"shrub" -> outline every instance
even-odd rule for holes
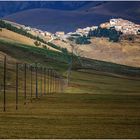
[[[76,38],[75,43],[78,44],[89,44],[92,43],[88,40],[91,38],[85,36],[81,36],[81,37]]]
[[[93,30],[89,31],[89,32],[88,36],[91,37],[93,36],[98,37],[105,37],[109,38],[109,40],[114,42],[118,42],[121,34],[123,33],[120,32],[115,30],[115,28],[113,28],[113,27],[109,29],[105,28],[98,27],[98,28],[92,31]]]
[[[37,46],[40,46],[42,44],[38,41],[36,41],[33,43]]]
[[[46,45],[42,45],[44,49],[47,49],[47,46]]]

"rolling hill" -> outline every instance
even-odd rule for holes
[[[40,8],[58,9],[61,10],[74,10],[84,6],[89,3],[91,2],[81,1],[80,2],[74,1],[58,1],[60,2],[56,1],[17,1],[19,2],[15,1],[0,1],[0,17],[3,17],[8,15],[14,13],[26,10]],[[95,5],[100,2],[94,2],[94,6]]]
[[[62,31],[60,30],[67,32],[73,31],[79,27],[85,27],[95,25],[99,25],[99,24],[104,22],[113,17],[120,17],[126,19],[132,20],[133,22],[140,23],[140,16],[139,12],[140,2],[104,2],[100,3],[88,2],[90,3],[81,4],[81,6],[73,10],[57,9],[58,8],[52,9],[48,9],[45,7],[39,7],[29,8],[24,10],[20,10],[15,12],[12,14],[8,14],[3,17],[5,19],[16,22],[22,24],[28,25],[32,27],[36,27],[41,29],[51,31],[51,32]]]
[[[140,80],[140,42],[126,41],[122,41],[117,43],[111,42],[106,38],[91,38],[91,44],[85,45],[76,45],[80,51],[79,53],[84,53],[77,57],[66,50],[65,47],[70,51],[72,46],[70,43],[57,39],[50,43],[46,42],[43,38],[25,30],[17,23],[7,22],[13,25],[5,24],[1,21],[0,24],[0,94],[0,139],[25,139],[95,139],[93,138],[102,139],[117,139],[127,139],[140,138]],[[17,0],[15,9],[14,6],[9,3],[7,11],[9,12],[13,8],[10,13],[17,12],[17,13],[7,17],[14,21],[13,17],[21,23],[24,22],[27,26],[29,22],[33,26],[55,31],[59,29],[64,29],[67,31],[81,25],[84,26],[91,23],[96,19],[98,23],[101,19],[105,19],[110,16],[110,12],[105,12],[104,15],[99,13],[102,6],[112,2],[107,2],[98,4],[98,12],[94,14],[94,4],[81,2],[81,4],[71,3],[66,10],[67,4],[64,6],[65,1],[59,4],[58,10],[53,1],[49,6],[55,9],[47,9],[43,7],[44,2],[42,2],[42,8],[35,5],[40,2],[33,3],[27,2],[21,6],[21,2]],[[50,68],[59,73],[63,81],[59,81],[58,77],[51,72]],[[72,67],[71,73],[68,80],[68,74],[70,66]],[[34,41],[38,41],[41,45],[35,45]],[[0,9],[5,8],[0,5]],[[4,55],[8,57],[4,60]],[[48,46],[43,47],[44,43]],[[63,85],[63,89],[59,84]],[[91,21],[85,20],[85,18],[90,20]],[[47,28],[49,24],[51,26]],[[89,11],[86,10],[88,7]]]
[[[140,59],[139,54],[140,50],[139,46],[139,42],[133,42],[123,41],[115,43],[113,42],[109,42],[108,39],[102,38],[91,38],[91,44],[83,45],[75,45],[74,52],[75,50],[78,54],[81,60],[77,59],[78,57],[74,56],[73,61],[73,68],[76,69],[81,69],[85,68],[92,69],[99,71],[104,71],[108,73],[121,74],[127,75],[132,75],[134,76],[139,75],[139,69],[140,65],[139,61]],[[59,39],[53,40],[51,43],[43,42],[41,38],[36,38],[36,36],[29,34],[25,34],[24,30],[22,29],[17,29],[19,25],[15,23],[11,23],[13,27],[16,25],[18,26],[9,30],[2,28],[0,32],[0,41],[1,45],[0,49],[5,53],[7,53],[18,59],[20,59],[16,56],[16,52],[17,52],[21,53],[20,58],[23,60],[31,61],[32,57],[36,59],[36,57],[34,56],[41,57],[45,57],[45,61],[58,61],[59,65],[61,65],[61,63],[65,63],[68,66],[69,63],[72,58],[70,53],[72,48],[71,47],[70,42],[65,42]],[[35,41],[41,42],[40,43],[40,45],[35,45]],[[28,60],[25,55],[25,51],[30,59]],[[52,66],[55,66],[55,63],[53,62]],[[12,51],[10,50],[12,47]],[[44,60],[43,62],[40,63],[44,63]],[[8,24],[9,25],[9,21]]]

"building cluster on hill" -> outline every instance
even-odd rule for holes
[[[28,32],[32,32],[33,33],[34,32],[35,33],[40,37],[51,37],[53,39],[57,39],[57,38],[61,39],[65,37],[65,32],[62,31],[58,31],[55,33],[54,34],[47,31],[43,31],[39,29],[35,28],[32,28],[28,26],[26,26],[22,27]]]
[[[32,34],[32,32],[35,36],[36,35],[40,37],[48,37],[52,38],[50,39],[51,41],[55,39],[68,40],[66,39],[70,37],[71,36],[76,35],[83,36],[87,37],[88,36],[90,31],[93,31],[98,29],[99,27],[103,29],[106,28],[106,29],[115,28],[116,31],[120,31],[121,32],[125,35],[135,35],[140,34],[140,25],[134,23],[130,21],[119,18],[115,18],[117,19],[110,19],[109,22],[107,22],[103,23],[98,26],[94,26],[83,28],[79,28],[74,32],[65,33],[64,31],[58,31],[55,33],[54,34],[47,31],[43,31],[39,29],[35,28],[32,28],[28,26],[22,25],[20,25],[16,24],[17,27],[22,28],[28,32]]]
[[[140,33],[140,25],[134,23],[130,21],[119,18],[115,19],[110,19],[110,21],[105,23],[100,24],[101,29],[102,28],[106,28],[109,29],[109,28],[114,27],[117,31],[121,31],[124,35],[125,34],[129,35],[127,34],[136,35]]]
[[[68,38],[70,36],[77,35],[84,36],[88,36],[91,31],[94,31],[100,28],[101,29],[110,29],[112,28],[119,32],[121,32],[125,35],[136,35],[140,34],[140,25],[134,23],[130,21],[119,18],[115,18],[117,19],[110,19],[109,22],[107,22],[103,23],[98,26],[95,26],[83,28],[78,28],[75,32],[71,32],[67,34]]]
[[[46,37],[48,37],[46,36],[51,37],[52,33],[51,33],[47,31],[43,31],[39,29],[30,27],[31,26],[19,25],[18,26],[18,27],[22,28],[26,31],[30,33],[35,34],[40,37],[43,37],[41,36]],[[12,24],[13,24],[13,23],[12,22]]]
[[[87,36],[89,32],[89,31],[94,30],[98,28],[98,26],[91,26],[93,27],[88,27],[81,29],[83,28],[78,28],[75,33],[80,34],[78,35],[83,35]]]

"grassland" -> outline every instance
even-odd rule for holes
[[[58,52],[60,51],[43,43],[42,44],[41,42],[39,46],[35,46],[34,42],[37,41],[28,37],[17,33],[3,28],[1,32],[0,30],[0,37],[2,40],[9,41],[13,43],[17,43],[24,44],[36,47],[43,48],[43,44],[44,45],[49,49],[54,51],[58,51]]]
[[[1,111],[0,114],[0,138],[140,138],[140,118],[140,81],[133,80],[113,77],[103,76],[104,75],[85,73],[73,72],[70,87],[63,93],[48,94],[42,97],[38,100],[32,100],[34,101],[25,105],[21,101],[19,111],[15,111],[14,106],[14,102],[10,102],[9,108],[7,112],[5,113]]]
[[[31,104],[30,97],[30,87],[27,93],[28,97],[28,101],[24,106],[23,93],[23,82],[21,77],[19,103],[19,108],[16,112],[15,107],[15,89],[9,88],[7,92],[7,111],[3,112],[2,104],[3,94],[2,89],[0,92],[0,138],[62,138],[129,138],[140,138],[140,101],[140,81],[138,76],[139,74],[138,72],[137,77],[131,77],[122,75],[110,74],[99,71],[91,70],[85,70],[81,71],[73,70],[70,79],[69,87],[65,88],[64,93],[54,93],[41,96],[39,99],[34,99]],[[44,49],[42,52],[40,49],[28,48],[30,46],[18,46],[1,43],[0,49],[4,52],[17,60],[25,62],[33,62],[35,58],[35,60],[47,66],[55,66],[55,68],[65,76],[66,72],[67,64],[60,61],[49,61]],[[14,84],[15,78],[10,78],[11,76],[15,77],[12,73],[14,72],[12,70],[8,75],[9,81]],[[127,71],[132,68],[127,67]],[[98,63],[95,64],[96,68]],[[112,68],[114,69],[114,64]],[[98,65],[101,68],[100,64]],[[28,78],[27,82],[28,81],[30,83]],[[1,83],[2,77],[0,81]],[[111,70],[111,63],[110,68]]]
[[[108,39],[104,38],[96,38],[94,37],[90,39],[91,43],[92,44],[79,45],[75,45],[75,51],[82,56],[88,58],[104,61],[120,64],[125,65],[131,66],[135,67],[140,66],[140,47],[140,41],[139,43],[140,38],[138,38],[138,41],[134,41],[136,42],[122,40],[122,41],[116,43],[108,41]],[[53,43],[66,48],[70,51],[71,51],[71,47],[69,43],[62,42],[61,40],[54,40]]]

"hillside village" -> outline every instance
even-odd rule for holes
[[[110,21],[102,24],[100,26],[101,28],[105,28],[109,29],[109,28],[113,27],[118,31],[120,31],[124,34],[130,34],[135,35],[140,34],[140,25],[134,23],[130,21],[119,18],[117,19],[110,19]]]
[[[77,56],[77,54],[86,58],[94,59],[111,62],[125,65],[134,66],[140,66],[139,56],[140,50],[139,44],[140,42],[139,29],[140,31],[140,25],[138,25],[129,21],[121,19],[110,19],[110,20],[107,25],[107,23],[102,24],[98,26],[87,27],[83,29],[79,28],[74,32],[65,33],[64,31],[58,31],[55,33],[51,33],[47,31],[43,31],[39,29],[35,28],[33,28],[8,21],[5,21],[6,23],[10,23],[13,26],[19,29],[19,30],[13,28],[9,30],[6,28],[1,30],[0,35],[1,39],[10,39],[10,41],[14,41],[28,45],[34,46],[38,48],[41,48],[54,51],[57,52],[71,52],[74,45],[74,52]],[[116,30],[120,31],[125,35],[121,36],[119,41],[113,41],[109,38],[105,36],[95,36],[88,37],[88,35],[91,30],[95,32],[95,31],[99,31],[100,34],[99,35],[102,33],[100,31],[107,32],[113,31],[114,33],[114,29],[115,27],[115,32],[117,32]],[[74,39],[74,41],[70,40],[70,36],[72,38],[82,38],[82,43],[77,43]],[[134,40],[131,40],[131,37],[134,37]],[[83,41],[90,41],[87,43],[83,42]],[[111,34],[109,34],[110,37],[114,36]],[[11,25],[8,24],[7,28]],[[113,30],[109,28],[113,27]],[[1,28],[3,28],[2,25],[1,23]],[[119,26],[121,28],[116,28]],[[83,40],[86,38],[88,40]],[[125,32],[126,30],[127,29],[127,32]],[[105,25],[107,26],[102,26]]]
[[[74,32],[65,33],[64,31],[57,31],[56,33],[52,33],[47,31],[43,31],[39,29],[35,28],[32,28],[28,26],[18,24],[14,23],[12,23],[13,25],[18,27],[21,28],[22,28],[28,32],[43,38],[47,38],[49,43],[50,42],[53,40],[58,39],[66,41],[68,37],[73,36],[71,35],[77,34],[81,36],[88,36],[89,32],[99,28],[100,26],[100,28],[104,28],[109,29],[113,27],[116,31],[120,31],[121,32],[125,35],[136,35],[140,34],[140,25],[134,23],[130,21],[122,19],[123,18],[117,18],[115,19],[111,19],[107,22],[103,23],[98,26],[94,26],[83,28],[79,28]]]
[[[130,21],[119,18],[115,19],[110,19],[109,22],[103,23],[98,26],[87,27],[82,29],[81,28],[77,29],[75,33],[82,35],[88,35],[89,31],[92,31],[98,28],[98,27],[103,28],[109,29],[113,27],[114,28],[118,31],[121,31],[123,34],[128,35],[136,35],[140,34],[140,25],[134,23]]]

